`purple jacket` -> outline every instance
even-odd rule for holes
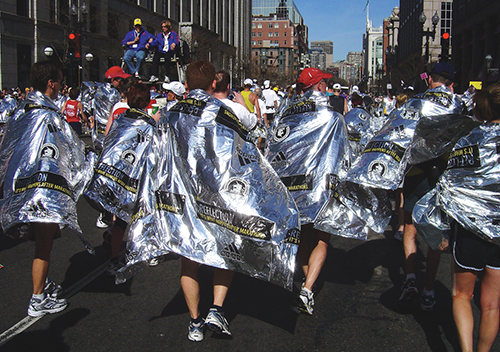
[[[159,32],[156,36],[151,44],[151,45],[156,46],[158,47],[158,51],[163,53],[167,52],[163,50],[164,46],[164,39],[163,32]],[[179,44],[179,39],[177,33],[173,31],[171,31],[169,36],[168,38],[168,42],[169,52],[170,50],[170,44],[175,43],[177,47]]]
[[[131,45],[128,46],[127,49],[137,51],[142,50],[146,50],[145,46],[148,43],[149,39],[154,38],[154,36],[142,28],[140,32],[139,31],[140,38],[139,42],[135,44]],[[122,39],[122,44],[123,46],[127,46],[127,42],[133,41],[135,38],[135,29],[126,34],[123,40]]]

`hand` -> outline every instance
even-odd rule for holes
[[[174,49],[176,45],[175,43],[172,43],[170,47],[171,50],[175,50]]]
[[[160,111],[159,109],[153,116],[152,114],[153,119],[157,122],[158,122],[161,116]]]
[[[150,46],[148,42],[145,46],[146,49],[149,49]]]
[[[140,38],[138,35],[136,38],[135,36],[134,43],[135,43],[139,42]]]

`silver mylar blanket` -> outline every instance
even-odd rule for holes
[[[500,123],[487,123],[477,127],[468,135],[460,139],[451,152],[446,170],[440,178],[436,186],[439,206],[451,217],[457,221],[461,226],[487,240],[500,245]]]
[[[8,121],[9,116],[13,114],[13,112],[17,109],[18,103],[18,101],[14,98],[9,95],[4,98],[4,99],[0,100],[0,124],[5,123]]]
[[[5,137],[0,148],[0,182],[3,186],[0,202],[0,218],[2,229],[6,231],[15,225],[33,222],[43,222],[58,223],[62,227],[67,226],[81,234],[77,220],[76,203],[92,175],[95,154],[85,150],[85,146],[68,124],[53,101],[39,92],[32,92],[26,99],[8,122]]]
[[[126,222],[130,222],[137,195],[137,188],[143,169],[156,124],[154,120],[145,112],[141,110],[129,109],[115,119],[108,134],[105,138],[103,148],[94,170],[94,175],[85,193],[86,196],[98,203],[105,209]]]
[[[380,117],[372,115],[362,108],[354,108],[347,113],[344,117],[344,120],[347,128],[350,148],[352,153],[352,160],[359,156],[364,149],[366,145],[371,139],[382,127],[387,120],[385,116]]]
[[[302,224],[314,222],[320,211],[328,201],[332,192],[328,186],[331,175],[343,177],[350,164],[350,153],[347,132],[342,115],[336,113],[328,103],[328,99],[323,93],[310,90],[302,97],[289,101],[289,105],[282,108],[277,116],[268,136],[268,148],[265,155],[291,193],[299,209]]]
[[[299,215],[292,198],[272,168],[254,145],[246,140],[248,132],[229,108],[202,90],[195,90],[190,92],[187,98],[177,103],[158,123],[158,133],[153,140],[139,188],[137,207],[127,233],[128,265],[117,274],[117,282],[122,282],[146,265],[143,261],[168,252],[173,252],[197,262],[218,268],[234,270],[291,289],[299,238]]]
[[[121,95],[117,89],[111,83],[87,82],[83,82],[80,98],[85,111],[90,111],[94,119],[94,127],[92,131],[92,140],[96,149],[101,150],[103,146],[103,143],[105,130],[110,113],[114,104],[120,101]]]
[[[59,93],[56,99],[53,101],[56,106],[61,110],[64,104],[68,99],[69,101],[69,96],[62,94]]]
[[[444,85],[430,90],[407,101],[403,107],[393,112],[390,119],[379,133],[374,136],[366,146],[361,156],[357,158],[347,176],[348,181],[372,187],[393,190],[401,187],[405,173],[409,170],[409,166],[433,159],[449,151],[460,137],[468,133],[477,123],[465,114],[465,104]]]

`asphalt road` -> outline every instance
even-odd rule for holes
[[[313,316],[297,315],[290,307],[302,279],[298,268],[293,293],[277,286],[236,273],[225,304],[226,314],[234,337],[230,340],[207,334],[202,342],[196,343],[186,339],[189,315],[179,284],[180,259],[172,255],[157,266],[147,268],[122,285],[115,285],[113,277],[101,274],[110,255],[102,246],[102,230],[94,226],[98,213],[81,198],[78,208],[80,224],[84,235],[96,249],[96,255],[88,254],[75,233],[64,229],[62,238],[55,240],[49,276],[69,291],[69,307],[61,313],[42,317],[22,332],[15,334],[6,331],[20,322],[26,321],[26,312],[31,292],[31,267],[34,245],[31,241],[15,241],[0,233],[0,351],[216,351],[459,351],[451,307],[450,255],[443,255],[436,282],[437,305],[434,312],[423,312],[417,307],[400,305],[398,299],[404,275],[403,269],[404,257],[402,243],[392,239],[392,234],[375,235],[365,242],[332,236],[327,260],[318,282],[315,298],[315,312]],[[199,272],[202,279],[202,293],[201,310],[206,313],[212,301],[210,268],[202,267]],[[422,283],[425,276],[425,246],[420,239],[417,263],[417,279]],[[478,302],[474,301],[474,316],[478,319]],[[500,351],[498,338],[492,350]],[[5,343],[5,336],[14,336]]]

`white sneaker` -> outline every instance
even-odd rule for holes
[[[229,329],[229,325],[226,319],[222,313],[213,308],[210,308],[209,312],[205,320],[205,325],[211,330],[219,334],[224,334],[230,336],[232,335]]]
[[[301,312],[303,312],[309,315],[313,315],[314,300],[313,296],[313,292],[308,289],[304,287],[302,287],[298,296],[297,296],[295,300],[296,308]]]
[[[167,83],[171,82],[170,81],[169,77],[167,76],[164,77],[164,82]]]
[[[58,299],[48,295],[45,295],[45,298],[41,300],[32,297],[29,306],[28,311],[28,315],[32,317],[37,317],[42,316],[46,314],[52,314],[57,313],[63,310],[67,307],[68,303],[65,299]]]
[[[108,228],[109,226],[109,224],[105,221],[103,213],[100,213],[99,216],[96,221],[96,227],[101,228]]]
[[[203,331],[205,327],[203,319],[200,323],[196,324],[191,320],[189,324],[188,331],[188,339],[195,342],[199,342],[203,340],[204,336],[204,331]]]
[[[140,76],[138,72],[135,72],[134,76],[137,78],[140,78]]]
[[[150,79],[149,80],[150,84],[151,83],[155,82],[159,80],[159,78],[153,75],[152,75]]]

